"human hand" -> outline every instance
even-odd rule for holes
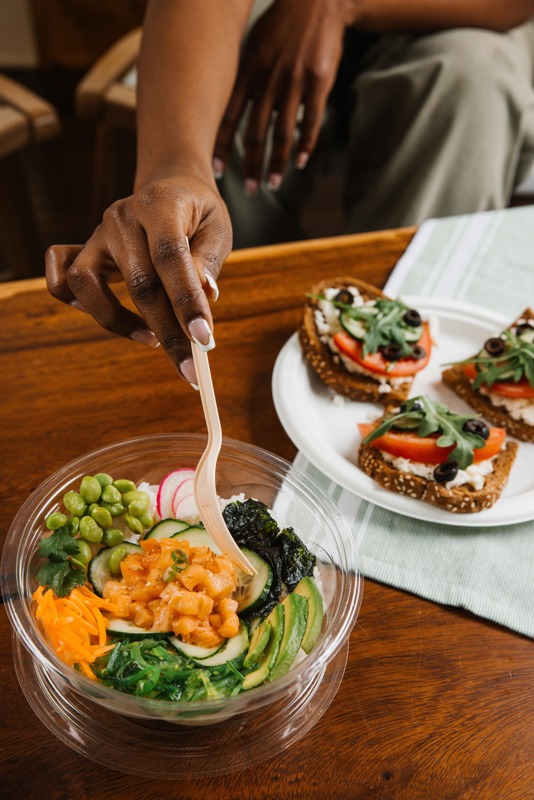
[[[119,200],[107,209],[100,224],[85,245],[54,245],[46,252],[46,276],[48,288],[53,296],[92,315],[98,323],[111,332],[156,347],[160,343],[183,377],[191,384],[197,383],[189,340],[193,339],[206,349],[213,347],[213,322],[208,299],[216,300],[218,293],[216,281],[221,267],[232,246],[231,222],[225,205],[214,187],[200,179],[191,176],[153,181],[127,198]],[[124,307],[110,288],[109,283],[124,281],[139,314]]]
[[[267,169],[267,186],[274,191],[279,188],[294,144],[299,106],[303,104],[303,114],[296,150],[296,166],[303,168],[316,145],[328,96],[334,82],[341,57],[344,31],[350,23],[348,0],[276,0],[258,21],[252,30],[245,46],[235,86],[219,131],[214,153],[214,173],[220,174],[228,162],[234,137],[239,121],[250,101],[250,111],[244,139],[245,151],[244,165],[245,191],[252,196],[256,193],[261,180],[267,136],[272,116],[275,111],[272,152]]]

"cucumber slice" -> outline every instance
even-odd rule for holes
[[[207,546],[218,555],[222,552],[220,550],[215,544],[203,526],[189,526],[188,528],[174,534],[171,538],[183,539],[189,542],[192,547],[196,547]]]
[[[170,636],[169,641],[179,652],[185,656],[193,659],[196,661],[202,661],[218,652],[222,648],[225,643],[223,642],[218,646],[210,648],[202,647],[197,645],[186,643],[175,636]]]
[[[176,534],[190,527],[189,523],[182,520],[171,519],[169,518],[156,523],[146,534],[144,538],[146,539],[151,538],[171,538]]]
[[[340,313],[339,321],[344,330],[349,333],[352,337],[361,341],[364,339],[367,333],[367,328],[361,320],[354,319],[350,314],[350,312],[345,311]]]
[[[248,616],[263,605],[269,593],[273,578],[273,572],[269,563],[262,558],[254,551],[242,546],[241,550],[257,571],[257,574],[251,576],[238,569],[238,582],[236,588],[235,598],[238,602],[237,614]]]
[[[235,660],[247,652],[249,644],[248,624],[242,620],[237,634],[226,641],[220,649],[213,655],[203,659],[194,658],[193,660],[204,666],[218,666]]]
[[[131,639],[156,638],[167,638],[170,632],[157,632],[137,626],[129,620],[116,618],[107,620],[107,633],[114,636],[122,636]]]
[[[88,578],[96,594],[102,597],[105,584],[110,580],[116,580],[118,576],[114,575],[109,568],[109,559],[111,554],[117,547],[124,548],[127,554],[142,552],[142,548],[138,545],[128,542],[124,542],[116,547],[106,547],[101,549],[90,561],[88,567]]]
[[[402,327],[403,332],[405,341],[409,343],[413,343],[419,341],[423,333],[423,326],[413,327],[408,326]]]

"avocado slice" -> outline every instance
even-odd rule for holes
[[[299,582],[293,592],[306,597],[308,604],[308,616],[306,629],[302,640],[301,647],[307,654],[310,653],[318,637],[321,630],[324,612],[322,596],[316,584],[311,577],[305,576]]]
[[[253,666],[258,662],[266,647],[269,641],[271,629],[271,625],[267,618],[265,619],[255,628],[251,637],[248,651],[244,659],[243,665],[247,668]]]
[[[269,675],[278,653],[284,630],[284,608],[282,604],[277,604],[273,609],[267,618],[270,628],[270,636],[262,657],[257,668],[245,676],[242,686],[243,690],[247,690],[256,687],[265,681]]]
[[[276,680],[288,672],[298,652],[306,629],[308,614],[308,602],[306,598],[293,592],[285,598],[281,605],[284,607],[284,620],[283,635],[275,662],[268,677],[269,681]]]

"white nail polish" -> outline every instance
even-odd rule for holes
[[[199,348],[205,352],[209,351],[215,347],[215,343],[213,335],[207,322],[203,317],[197,317],[189,323],[188,328],[190,335]]]
[[[196,390],[199,388],[197,382],[198,378],[196,372],[194,362],[192,357],[187,357],[181,362],[179,366],[179,370],[183,378]]]
[[[217,283],[214,278],[210,273],[206,272],[205,275],[206,280],[211,289],[213,293],[213,298],[214,302],[218,300],[219,294],[219,289]]]
[[[141,343],[151,347],[156,348],[160,346],[160,342],[159,341],[153,332],[147,329],[137,329],[130,334],[130,338]]]

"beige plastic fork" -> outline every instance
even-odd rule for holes
[[[216,490],[215,469],[222,442],[222,431],[213,386],[207,353],[192,342],[192,350],[208,434],[208,444],[196,468],[193,487],[195,500],[202,521],[207,531],[217,546],[243,571],[250,575],[257,574],[255,569],[239,548],[228,529],[224,520],[220,507]]]

